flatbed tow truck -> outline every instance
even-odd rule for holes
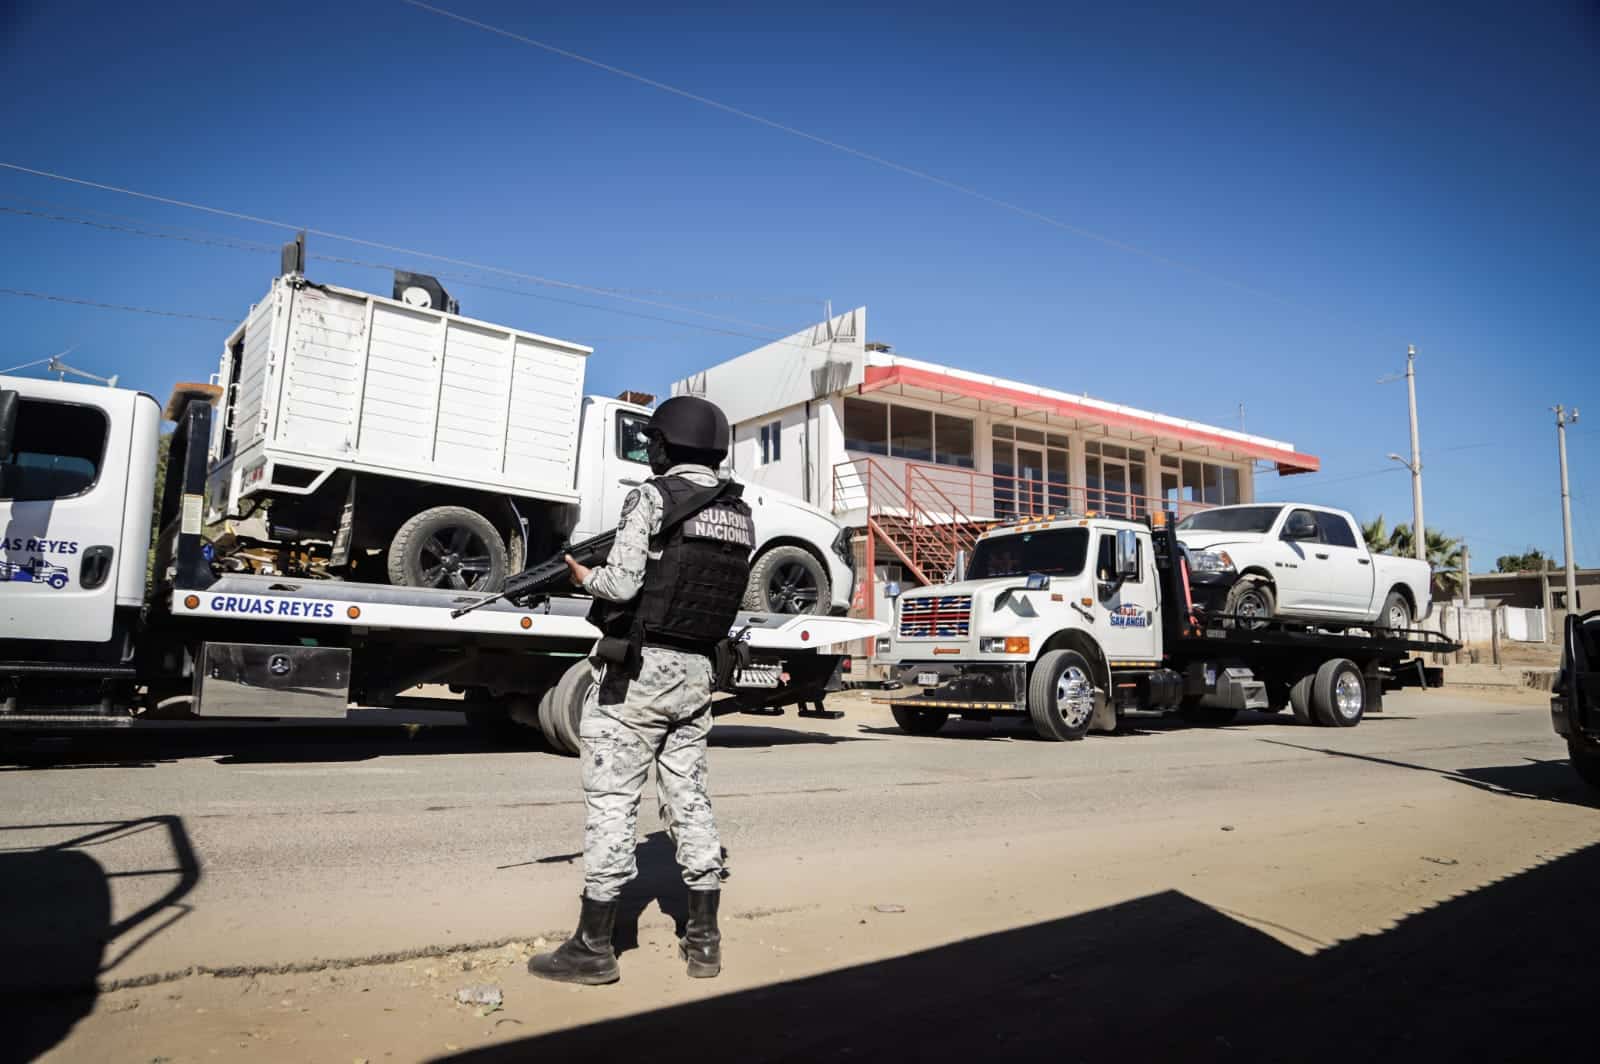
[[[1428,666],[1421,655],[1460,649],[1438,633],[1420,629],[1348,628],[1337,633],[1306,624],[1206,612],[1191,599],[1186,551],[1159,514],[1141,521],[1113,517],[1067,515],[1010,523],[980,537],[958,583],[914,589],[897,598],[894,630],[877,641],[878,660],[892,665],[899,693],[875,700],[890,706],[899,727],[912,734],[934,734],[955,714],[968,721],[1026,715],[1044,740],[1079,740],[1089,731],[1114,732],[1126,713],[1177,711],[1194,724],[1226,724],[1242,710],[1276,712],[1288,708],[1305,725],[1353,727],[1369,712],[1381,712],[1384,691],[1407,686],[1440,687],[1443,669]]]
[[[486,597],[477,592],[221,571],[202,533],[213,411],[209,400],[174,395],[164,491],[153,516],[160,411],[152,397],[123,389],[4,377],[0,382],[0,556],[29,578],[0,582],[0,738],[25,732],[138,727],[147,719],[264,720],[347,719],[352,706],[465,712],[469,720],[503,734],[541,735],[556,752],[577,754],[579,713],[591,681],[587,655],[598,633],[585,619],[590,600],[577,594],[552,596],[531,609],[500,601],[457,617],[453,613]],[[752,654],[713,711],[773,713],[790,706],[814,715],[835,682],[848,642],[881,634],[883,624],[840,617],[748,613],[740,614],[733,631],[744,633]],[[421,685],[447,685],[456,698],[408,695]],[[146,565],[152,520],[159,530],[152,564]],[[37,580],[60,569],[69,581]]]

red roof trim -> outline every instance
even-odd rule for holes
[[[1197,429],[1180,426],[1137,415],[1103,409],[1063,398],[1050,397],[919,368],[903,366],[867,366],[861,389],[863,393],[898,385],[922,388],[1058,414],[1227,450],[1276,463],[1280,475],[1314,472],[1320,470],[1320,459],[1316,456],[1268,446]]]

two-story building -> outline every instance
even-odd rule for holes
[[[898,356],[886,345],[867,341],[866,308],[861,307],[676,382],[672,393],[701,395],[721,405],[735,430],[731,463],[742,479],[803,497],[858,530],[858,608],[865,616],[882,614],[882,588],[887,581],[937,582],[984,527],[998,520],[1066,511],[1111,513],[1137,517],[1162,509],[1180,517],[1201,507],[1252,501],[1257,468],[1274,469],[1281,474],[1316,471],[1320,460],[1288,443],[1038,385]]]

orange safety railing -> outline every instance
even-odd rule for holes
[[[874,579],[877,547],[884,546],[919,584],[939,583],[953,569],[959,552],[972,552],[980,535],[997,523],[1064,513],[1093,513],[1139,519],[1163,511],[1176,520],[1213,505],[1189,500],[1174,500],[1103,488],[1088,488],[1035,477],[987,473],[951,466],[907,462],[899,475],[870,456],[839,463],[834,470],[834,512],[839,515],[860,513],[865,532],[865,571],[859,586],[862,611],[871,618],[875,607]]]

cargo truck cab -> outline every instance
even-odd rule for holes
[[[147,457],[156,451],[161,415],[155,399],[129,390],[0,377],[0,614],[0,636],[77,649],[79,656],[117,660],[131,653],[131,635],[143,604],[151,522],[154,469]]]

